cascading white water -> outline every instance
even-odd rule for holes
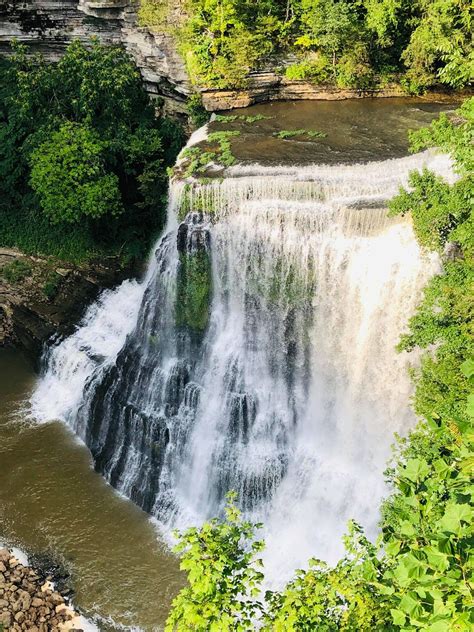
[[[273,578],[284,579],[312,555],[334,560],[341,551],[340,537],[349,518],[354,518],[375,533],[378,503],[384,492],[383,470],[395,432],[405,432],[413,422],[407,364],[414,359],[394,349],[429,277],[440,268],[438,256],[420,252],[408,220],[388,219],[384,204],[407,179],[409,171],[426,166],[450,178],[450,163],[447,157],[426,153],[403,159],[352,166],[289,168],[238,167],[229,170],[224,180],[188,187],[181,183],[172,184],[169,231],[161,241],[144,283],[124,285],[90,310],[76,334],[49,350],[45,373],[31,402],[35,416],[42,420],[60,418],[68,422],[90,447],[97,466],[112,484],[155,516],[165,529],[197,523],[221,512],[227,490],[235,488],[246,513],[265,522],[267,568]],[[191,211],[178,229],[177,214]]]

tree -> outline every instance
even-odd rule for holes
[[[468,85],[474,76],[474,50],[472,34],[472,22],[473,16],[472,3],[468,0],[418,0],[417,5],[420,16],[411,35],[409,44],[401,56],[408,68],[406,78],[412,90],[418,91],[439,81],[455,88],[459,88]]]
[[[88,47],[77,41],[71,42],[59,62],[48,64],[41,56],[29,55],[26,47],[14,43],[12,57],[3,63],[4,71],[0,85],[0,237],[5,245],[14,245],[31,252],[51,253],[52,243],[69,244],[74,257],[94,256],[98,251],[120,251],[131,256],[143,256],[165,220],[167,178],[166,167],[173,164],[183,141],[183,134],[176,124],[157,117],[143,85],[139,72],[123,48],[104,46],[93,40]],[[32,226],[36,227],[36,234],[32,234]]]
[[[106,173],[104,155],[106,147],[95,132],[86,126],[76,123],[67,122],[51,135],[50,139],[39,145],[31,154],[31,185],[38,197],[43,210],[53,223],[68,222],[80,222],[84,217],[97,218],[109,214],[113,216],[123,212],[117,176],[112,173]]]
[[[450,118],[444,114],[429,127],[412,134],[411,139],[413,151],[435,146],[452,154],[459,179],[451,185],[428,171],[410,177],[410,190],[403,190],[391,203],[392,214],[411,214],[415,233],[422,246],[442,252],[448,243],[459,251],[453,260],[445,262],[444,274],[435,277],[426,288],[424,298],[410,324],[410,332],[401,338],[400,349],[410,350],[416,347],[435,350],[425,353],[416,376],[415,411],[427,418],[435,413],[455,422],[468,423],[464,402],[470,388],[467,378],[458,368],[474,354],[474,180],[472,174],[474,162],[474,98],[465,102],[455,116]]]
[[[308,44],[317,46],[321,51],[330,55],[332,59],[333,73],[336,78],[336,68],[337,56],[347,47],[358,31],[358,16],[353,4],[345,0],[302,0],[302,10],[301,21],[310,39]]]
[[[342,85],[366,87],[389,79],[401,81],[408,91],[418,92],[438,83],[458,88],[468,85],[474,75],[474,59],[472,33],[472,3],[467,0],[261,0],[182,0],[185,8],[181,23],[174,28],[192,79],[200,86],[220,88],[245,87],[249,73],[269,61],[278,68],[281,64],[280,56],[297,55],[301,58],[289,67],[287,77],[304,78],[317,82],[327,82],[326,65],[332,66],[332,79]],[[141,0],[141,21],[155,29],[169,28],[175,17],[170,8],[173,3],[160,0]]]
[[[187,572],[189,583],[174,600],[171,613],[167,621],[165,632],[192,630],[199,632],[243,632],[252,629],[253,621],[262,613],[258,597],[263,576],[259,569],[262,561],[254,557],[263,549],[263,543],[255,539],[255,531],[262,526],[244,521],[235,504],[235,494],[229,494],[224,521],[213,520],[199,528],[192,528],[180,535],[180,542],[175,551],[182,553],[181,569]]]

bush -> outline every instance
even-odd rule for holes
[[[121,203],[118,178],[116,174],[106,173],[105,162],[106,145],[94,131],[88,127],[77,123],[68,122],[60,126],[58,131],[52,133],[51,138],[38,146],[32,153],[30,159],[31,171],[30,182],[39,200],[39,203],[47,217],[54,223],[69,222],[78,222],[85,217],[97,218],[107,215],[117,215],[124,211]]]
[[[57,295],[59,291],[62,280],[62,277],[58,274],[54,272],[50,272],[47,277],[43,286],[43,292],[48,300],[53,300]]]
[[[14,284],[22,280],[28,276],[31,272],[31,265],[27,262],[21,259],[15,259],[14,261],[4,266],[0,271],[1,275],[4,279],[10,283]]]

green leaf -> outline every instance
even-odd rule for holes
[[[411,522],[407,521],[403,521],[400,525],[400,532],[402,535],[410,537],[415,535],[416,531],[414,526]]]
[[[412,481],[416,482],[425,478],[429,473],[430,469],[427,463],[424,459],[408,459],[404,470],[405,477]]]
[[[474,418],[474,393],[467,396],[467,404],[466,411],[469,416],[473,418]]]
[[[449,564],[448,556],[443,552],[434,546],[426,546],[423,550],[431,567],[437,571],[442,572],[448,568]]]
[[[396,625],[400,626],[404,625],[406,620],[406,616],[405,613],[400,610],[395,609],[391,609],[390,611],[392,616],[393,623]]]
[[[418,616],[422,612],[422,608],[420,602],[415,593],[405,593],[402,598],[400,602],[400,608],[402,611],[407,613],[411,616]]]
[[[469,359],[467,360],[461,364],[461,370],[464,375],[469,379],[469,378],[474,377],[474,359]]]
[[[468,504],[458,504],[451,502],[447,504],[445,512],[439,523],[441,530],[457,534],[461,531],[461,523],[464,522],[468,523],[471,522],[474,511]]]

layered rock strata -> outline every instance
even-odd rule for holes
[[[162,97],[164,112],[183,115],[186,111],[186,100],[191,88],[183,62],[170,35],[151,32],[139,26],[137,18],[137,2],[133,0],[31,0],[0,0],[0,54],[9,52],[12,39],[25,43],[35,52],[40,52],[51,61],[57,60],[71,41],[77,39],[88,43],[94,36],[105,44],[121,44],[129,51],[142,74],[147,89],[151,95]]]

